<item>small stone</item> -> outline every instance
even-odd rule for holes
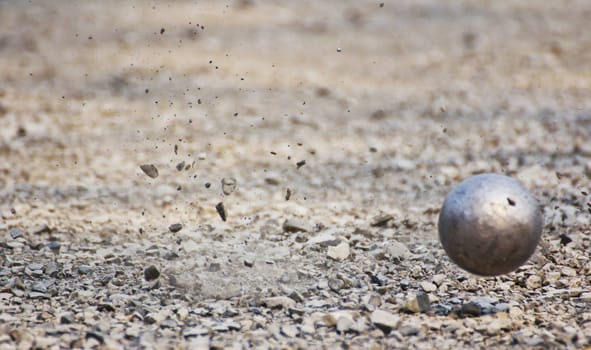
[[[302,294],[296,291],[294,291],[288,296],[292,299],[297,302],[303,303],[305,300]]]
[[[12,241],[8,242],[6,242],[5,241],[4,246],[11,249],[16,249],[23,248],[24,246],[24,244],[18,241]]]
[[[153,178],[157,178],[158,176],[158,170],[155,165],[151,164],[142,164],[144,165],[140,165],[140,168],[148,177]]]
[[[394,241],[389,241],[385,248],[386,252],[392,260],[397,261],[401,261],[409,258],[413,255],[409,250],[406,245],[400,242]]]
[[[284,232],[292,233],[295,232],[310,232],[312,229],[310,225],[306,222],[302,220],[294,219],[286,219],[282,226]]]
[[[144,270],[144,279],[147,281],[151,281],[159,278],[160,274],[160,273],[156,266],[152,265],[151,265]]]
[[[337,331],[341,333],[344,333],[350,330],[355,327],[355,325],[354,321],[350,318],[344,316],[340,316],[337,320],[336,327]]]
[[[315,334],[316,331],[315,322],[312,318],[305,318],[302,323],[300,327],[301,332],[302,334],[311,335]]]
[[[345,285],[344,281],[340,279],[334,278],[332,278],[328,280],[328,286],[333,292],[337,292],[341,290]]]
[[[271,297],[267,298],[262,301],[263,305],[267,306],[267,307],[272,309],[277,308],[281,308],[287,310],[287,309],[295,307],[296,303],[292,298],[284,296],[279,296],[275,297]]]
[[[512,318],[520,318],[524,315],[524,311],[520,308],[515,306],[509,308],[509,316]]]
[[[474,316],[480,316],[483,312],[483,310],[478,304],[469,302],[464,304],[461,307],[461,313],[466,314]]]
[[[87,274],[93,271],[93,268],[91,266],[82,264],[84,265],[82,265],[78,266],[78,272],[81,274]]]
[[[183,170],[185,166],[185,161],[182,161],[176,165],[177,172],[178,170],[179,172]]]
[[[275,186],[280,184],[280,182],[278,178],[274,176],[269,176],[265,178],[265,183],[271,185]]]
[[[405,324],[401,326],[400,326],[398,330],[401,335],[406,336],[415,336],[419,334],[421,329],[416,326],[411,324]]]
[[[510,308],[510,304],[506,303],[499,303],[494,306],[494,311],[497,312],[507,312]]]
[[[180,307],[176,312],[177,316],[180,321],[183,321],[187,318],[189,314],[189,310],[185,307]]]
[[[14,228],[10,230],[10,236],[14,239],[21,237],[23,234],[22,230],[18,228]]]
[[[433,276],[432,277],[431,279],[434,284],[438,286],[441,286],[443,283],[447,278],[448,277],[444,274],[437,274]]]
[[[221,270],[221,264],[219,263],[211,263],[208,268],[208,271],[211,272],[217,272]]]
[[[545,274],[545,279],[548,283],[553,284],[554,284],[559,280],[562,275],[561,276],[561,272],[557,271],[550,271],[546,273]]]
[[[41,270],[44,268],[44,264],[38,263],[32,263],[28,265],[27,264],[27,269],[32,270],[30,271]]]
[[[100,344],[104,344],[105,340],[104,341],[104,337],[101,333],[93,331],[88,331],[85,336],[85,339],[94,339],[100,343]]]
[[[296,163],[297,169],[299,169],[305,165],[306,163],[306,161],[304,160],[302,160]]]
[[[114,306],[112,304],[108,303],[102,303],[97,306],[97,311],[102,312],[115,312],[116,310]]]
[[[71,324],[75,322],[74,315],[71,313],[66,313],[60,316],[60,323],[63,324]]]
[[[349,256],[350,252],[349,244],[345,242],[342,242],[336,246],[332,247],[328,247],[328,249],[327,256],[332,259],[335,260],[339,261],[344,260]]]
[[[377,309],[371,314],[370,321],[377,327],[381,329],[386,333],[388,333],[399,325],[400,321],[400,317],[396,315],[389,312],[383,310]]]
[[[245,259],[243,260],[244,266],[249,267],[253,267],[254,265],[254,260],[250,259]]]
[[[41,224],[32,230],[31,232],[33,235],[37,235],[45,233],[50,233],[51,231],[51,230],[47,224]]]
[[[494,308],[493,304],[497,304],[497,300],[494,299],[489,297],[483,296],[478,296],[470,299],[469,303],[475,304],[476,305],[481,309],[483,314],[487,314],[492,312]]]
[[[511,325],[511,320],[504,316],[504,318],[496,318],[487,324],[486,325],[486,333],[489,335],[493,335],[497,334],[502,331],[500,330],[510,329]]]
[[[293,338],[297,336],[298,332],[298,330],[296,326],[294,325],[282,325],[281,328],[281,334],[289,338]]]
[[[41,293],[45,293],[48,291],[49,287],[55,283],[55,280],[51,279],[47,280],[44,280],[33,283],[31,287],[31,291],[33,291]]]
[[[61,243],[55,241],[51,241],[46,245],[52,252],[57,253],[60,251],[61,247]]]
[[[536,275],[530,275],[526,280],[526,287],[531,290],[541,288],[542,286],[542,280],[540,276]]]
[[[227,213],[225,208],[223,202],[219,202],[215,207],[221,219],[225,222],[227,218]]]
[[[419,284],[423,291],[428,293],[433,292],[434,292],[437,290],[437,286],[436,285],[432,283],[427,281],[424,281]]]
[[[379,274],[375,274],[370,272],[369,274],[371,283],[372,283],[376,284],[380,286],[386,286],[389,280],[385,275]]]
[[[200,326],[185,328],[182,333],[184,338],[196,337],[205,336],[209,334],[209,328],[205,326],[202,325]]]
[[[169,231],[173,233],[179,232],[183,227],[182,224],[178,223],[176,223],[169,226]]]
[[[591,292],[584,292],[586,293],[582,293],[579,297],[579,300],[582,302],[590,303],[591,301]]]
[[[411,295],[405,302],[403,309],[409,312],[415,313],[426,312],[430,311],[430,302],[428,294],[424,293],[419,293],[416,295]]]
[[[577,276],[577,271],[571,267],[565,266],[563,268],[562,266],[561,272],[562,276],[570,277],[574,277]]]
[[[371,226],[376,227],[386,227],[390,221],[394,219],[394,216],[390,214],[382,214],[373,218],[370,224]]]
[[[235,191],[237,184],[237,183],[236,179],[232,178],[224,178],[221,180],[222,190],[222,191],[224,195],[228,195]]]
[[[317,244],[323,247],[333,246],[337,246],[342,240],[329,232],[325,232],[318,234],[310,238],[307,242],[308,245],[315,245]]]

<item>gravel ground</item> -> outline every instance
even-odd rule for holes
[[[320,348],[517,349],[591,348],[591,194],[591,32],[587,30],[591,7],[587,0],[554,2],[512,1],[181,1],[163,2],[133,1],[0,1],[0,349],[119,348],[310,349]],[[437,217],[445,194],[463,178],[483,171],[510,174],[528,187],[544,207],[545,230],[536,254],[516,272],[493,278],[478,278],[457,268],[445,255],[437,239]]]

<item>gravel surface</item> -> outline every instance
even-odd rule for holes
[[[587,29],[591,6],[587,0],[558,2],[508,1],[192,1],[129,1],[0,1],[0,349],[247,348],[275,349],[356,348],[476,349],[535,348],[591,348],[591,185],[591,33]],[[534,256],[514,273],[482,279],[459,269],[446,257],[437,238],[437,215],[447,191],[469,175],[491,171],[513,176],[530,189],[544,207],[545,225],[542,240]]]

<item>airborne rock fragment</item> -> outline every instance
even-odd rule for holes
[[[158,170],[155,165],[151,164],[142,164],[144,165],[140,165],[140,168],[148,177],[153,178],[157,178],[159,174],[158,175]]]

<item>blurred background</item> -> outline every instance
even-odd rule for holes
[[[309,218],[311,222],[340,223],[380,212],[393,212],[403,216],[430,211],[431,216],[410,219],[423,223],[429,237],[434,233],[433,217],[450,185],[475,172],[494,171],[518,176],[547,205],[563,197],[582,202],[579,189],[587,185],[590,172],[591,34],[585,27],[591,11],[588,1],[532,2],[528,1],[238,1],[115,1],[93,2],[1,1],[0,10],[0,186],[5,228],[10,223],[10,208],[18,205],[31,221],[50,221],[70,232],[84,231],[84,219],[96,215],[112,223],[111,232],[125,227],[132,233],[149,221],[158,228],[161,215],[199,223],[219,220],[213,205],[226,199],[233,217],[247,225],[255,215],[273,217],[283,212]],[[239,192],[226,198],[220,191],[220,180],[225,177],[237,178]],[[153,163],[161,174],[155,180],[144,175],[138,165]],[[102,204],[97,206],[81,203],[83,197]],[[293,194],[288,202],[284,200],[288,187]],[[587,213],[570,209],[576,217]],[[65,221],[56,212],[70,215]]]

